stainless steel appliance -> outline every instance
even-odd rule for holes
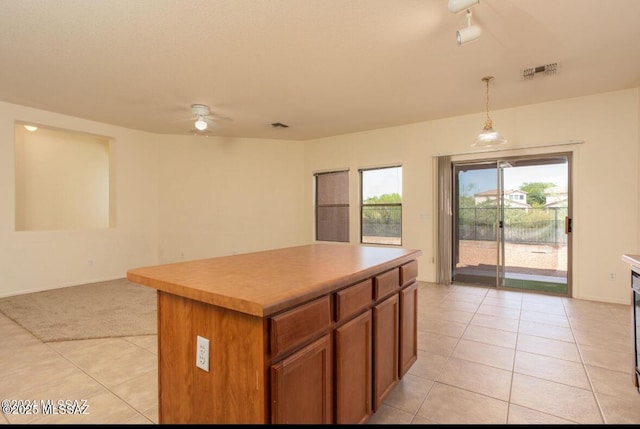
[[[640,392],[640,366],[640,268],[632,266],[631,273],[631,283],[633,299],[633,332],[635,355],[635,364],[636,386]]]

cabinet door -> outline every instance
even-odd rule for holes
[[[371,311],[367,310],[366,312],[336,329],[334,334],[336,414],[336,424],[354,424],[367,422],[372,413],[371,399],[372,395],[372,346],[371,342],[372,336],[372,322]]]
[[[332,424],[331,389],[332,391],[330,336],[326,335],[271,367],[271,403],[272,424],[289,424],[293,423],[306,424]]]
[[[410,367],[417,359],[417,283],[414,283],[401,291],[399,295],[400,299],[400,330],[399,361],[399,378],[403,377]]]
[[[374,327],[373,341],[374,351],[374,411],[376,411],[399,381],[398,362],[399,353],[398,349],[399,343],[399,303],[398,294],[394,294],[389,298],[377,305],[373,307]]]

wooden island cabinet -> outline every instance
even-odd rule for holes
[[[422,251],[398,248],[334,244],[312,244],[294,247],[132,269],[126,273],[129,281],[157,289],[158,345],[158,399],[160,423],[366,423],[417,359],[417,260]],[[208,371],[197,365],[198,336],[208,340]]]

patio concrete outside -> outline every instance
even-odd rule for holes
[[[553,281],[566,282],[567,274],[567,244],[526,244],[505,242],[505,272],[507,277],[516,277],[533,279],[537,278],[542,281]],[[495,273],[497,261],[497,250],[498,243],[494,241],[474,240],[459,240],[459,260],[456,265],[456,272],[459,274],[479,272]],[[400,239],[396,237],[363,237],[363,241],[377,244],[400,245]]]
[[[505,271],[509,273],[526,274],[567,278],[567,244],[530,244],[512,243],[506,242],[505,247]],[[455,268],[463,268],[486,271],[495,271],[497,260],[496,251],[498,243],[491,241],[459,240],[459,259]]]

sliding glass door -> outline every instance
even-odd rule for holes
[[[570,216],[569,154],[556,155],[488,160],[453,164],[453,222],[452,281],[493,286],[511,289],[524,289],[568,296],[570,287]]]
[[[499,275],[498,254],[499,250],[498,231],[499,214],[496,196],[496,191],[498,183],[498,170],[496,161],[475,163],[453,164],[453,184],[455,196],[452,201],[454,205],[453,214],[453,249],[452,262],[453,266],[452,281],[495,286],[498,282]]]

